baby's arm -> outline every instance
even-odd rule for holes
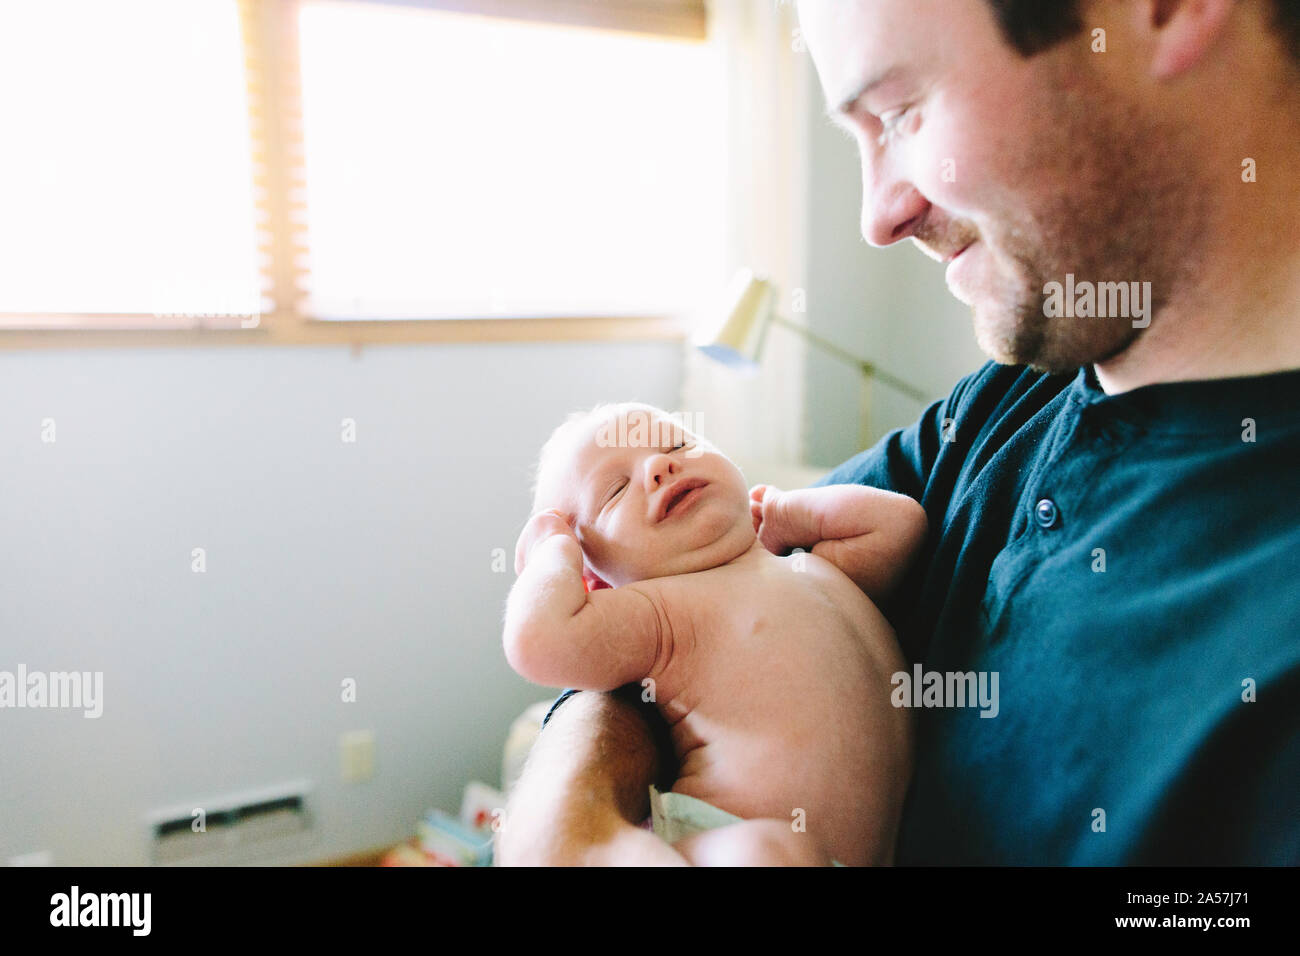
[[[524,678],[543,685],[607,691],[646,677],[654,668],[660,652],[660,617],[652,594],[635,584],[587,593],[582,574],[583,552],[566,518],[556,510],[534,514],[520,536],[516,552],[517,579],[507,601],[503,639],[508,662]]]
[[[794,548],[803,548],[834,563],[877,603],[891,596],[925,540],[928,524],[923,507],[909,496],[852,483],[786,491],[759,484],[750,491],[752,513],[762,544],[776,555]]]

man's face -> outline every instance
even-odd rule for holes
[[[1179,145],[1152,110],[1143,110],[1123,53],[1093,53],[1090,29],[1026,60],[1005,41],[986,0],[800,0],[798,16],[834,117],[859,143],[863,175],[862,235],[879,247],[909,237],[930,256],[948,262],[947,282],[954,296],[972,307],[978,343],[996,361],[1064,372],[1120,354],[1142,331],[1128,318],[1045,317],[1044,286],[1073,274],[1079,282],[1151,281],[1151,315],[1157,311],[1190,258],[1188,237],[1195,234],[1194,213],[1176,156]]]
[[[667,575],[689,573],[721,565],[747,550],[755,540],[746,484],[738,468],[710,444],[663,417],[633,410],[610,422],[594,422],[574,436],[568,461],[559,465],[556,480],[563,509],[575,516],[575,528],[589,570],[611,586]]]

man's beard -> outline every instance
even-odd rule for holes
[[[1009,182],[1053,182],[1066,185],[1030,197],[1032,212],[1010,220],[995,220],[979,237],[985,244],[986,282],[972,303],[979,346],[999,363],[1027,365],[1043,371],[1064,372],[1119,356],[1149,329],[1135,326],[1132,314],[1106,317],[1046,314],[1047,283],[1065,283],[1069,274],[1081,283],[1150,283],[1145,315],[1151,320],[1195,270],[1205,215],[1202,190],[1184,159],[1193,152],[1180,148],[1180,130],[1146,116],[1102,90],[1060,96],[1051,114],[1062,121],[1044,127],[1035,143],[1026,147],[1021,170]]]
[[[995,302],[979,301],[972,308],[978,344],[985,353],[1002,364],[1023,365],[1048,373],[1072,372],[1083,365],[1105,361],[1125,351],[1146,330],[1135,326],[1130,316],[1083,317],[1068,315],[1048,316],[1045,312],[1046,286],[1051,282],[1062,283],[1070,273],[1085,281],[1120,281],[1121,277],[1138,274],[1131,271],[1100,270],[1092,271],[1078,266],[1050,269],[1032,261],[1017,257],[1020,275],[1027,277]]]

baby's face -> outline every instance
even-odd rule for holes
[[[593,423],[575,437],[567,460],[556,465],[556,498],[573,517],[588,569],[607,584],[616,587],[639,580],[698,571],[719,566],[746,552],[756,541],[744,477],[736,466],[712,445],[664,417],[647,411],[630,411],[616,419]]]

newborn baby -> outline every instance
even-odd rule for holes
[[[606,691],[634,682],[645,687],[668,723],[681,770],[672,789],[742,818],[776,820],[809,850],[803,858],[858,865],[891,863],[901,807],[912,767],[909,713],[890,704],[891,675],[905,668],[892,628],[874,605],[894,588],[927,533],[924,510],[909,497],[854,484],[783,492],[761,485],[748,492],[741,472],[724,454],[653,406],[625,403],[572,415],[549,439],[538,462],[534,509],[515,550],[518,578],[507,601],[503,640],[508,661],[520,675],[539,684]],[[689,862],[702,862],[700,836],[676,845]],[[809,551],[779,557],[793,547]]]

